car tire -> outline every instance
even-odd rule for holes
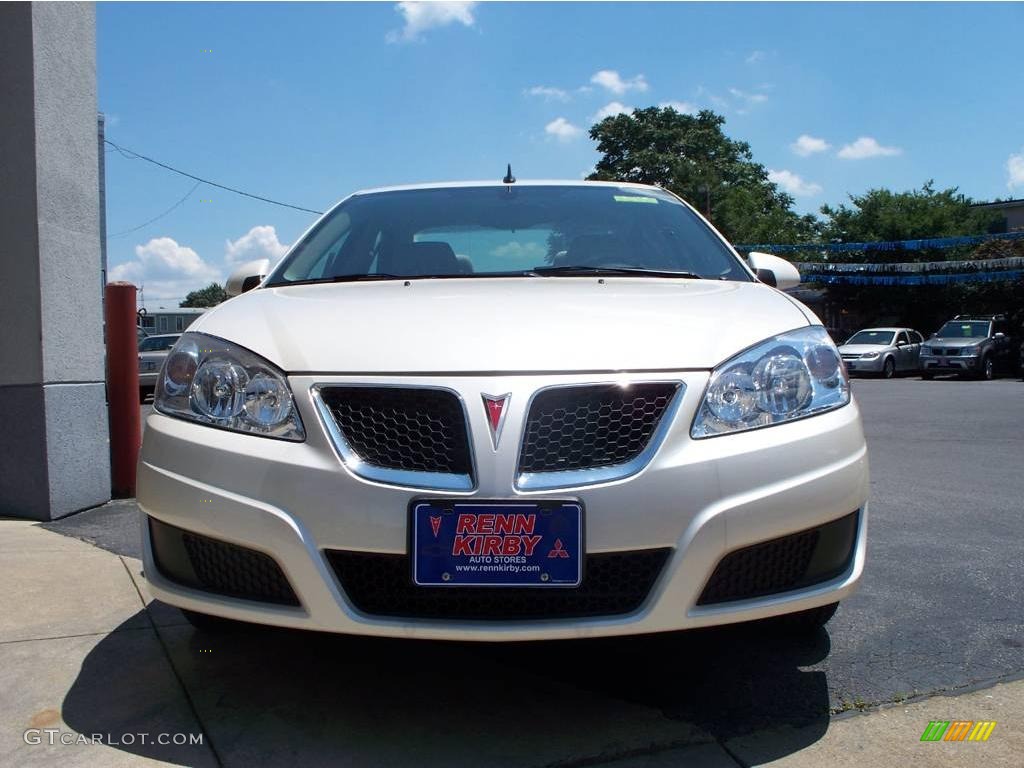
[[[929,381],[933,379],[933,374],[929,372],[922,372],[921,375],[921,379],[925,381]]]
[[[995,367],[991,355],[985,355],[982,361],[981,370],[979,377],[984,380],[991,380],[995,378]]]
[[[889,356],[884,362],[883,366],[882,377],[889,380],[895,376],[896,368],[895,362],[893,358]]]
[[[185,619],[196,629],[207,634],[226,634],[241,631],[252,626],[247,623],[184,609],[181,609]]]
[[[825,626],[834,615],[839,607],[839,601],[819,607],[779,617],[775,620],[777,628],[786,634],[807,634],[812,633]]]

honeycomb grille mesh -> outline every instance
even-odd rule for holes
[[[587,557],[585,574],[581,586],[570,588],[439,587],[417,587],[411,581],[409,557],[402,555],[377,554],[334,550],[325,553],[343,589],[355,607],[366,614],[414,618],[498,620],[559,618],[614,615],[632,612],[641,606],[662,570],[671,549],[653,549],[628,552],[594,554]]]
[[[190,533],[182,533],[182,541],[195,574],[202,587],[208,591],[239,598],[289,605],[299,605],[298,600],[279,565],[269,556],[253,550]]]
[[[534,398],[527,421],[520,461],[520,471],[528,473],[588,469],[618,465],[634,459],[645,449],[678,388],[675,383],[642,383],[624,387],[615,384],[580,387],[564,387],[543,391]]]
[[[819,529],[812,529],[740,549],[725,556],[714,571],[697,604],[718,603],[750,598],[789,590],[801,585],[807,572],[819,540]]]
[[[321,390],[321,395],[348,443],[361,460],[375,466],[388,469],[466,475],[472,474],[464,411],[457,397],[448,391],[417,388],[326,387]]]

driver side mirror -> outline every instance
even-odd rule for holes
[[[1001,332],[996,332],[994,335],[994,339],[998,339],[1005,338],[1005,333]]]
[[[770,254],[753,251],[747,255],[748,264],[762,282],[782,290],[793,288],[800,284],[800,275],[798,270],[788,261]]]
[[[233,271],[226,282],[225,290],[229,297],[234,297],[257,287],[266,276],[269,271],[270,263],[269,259],[260,259],[242,264]]]

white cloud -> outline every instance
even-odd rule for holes
[[[840,158],[854,160],[886,156],[894,156],[902,154],[902,148],[880,145],[873,137],[859,137],[853,143],[843,146],[836,155]]]
[[[572,124],[563,117],[559,117],[545,125],[545,132],[550,135],[556,137],[559,141],[566,142],[573,140],[583,134],[583,130]]]
[[[754,92],[746,92],[734,87],[729,89],[729,93],[736,99],[745,103],[749,106],[766,102],[768,98],[767,94]]]
[[[806,157],[816,153],[827,151],[831,146],[827,141],[821,138],[817,138],[806,134],[801,134],[795,142],[790,145],[791,150],[799,156]]]
[[[181,245],[169,237],[159,237],[135,247],[135,259],[115,266],[109,271],[109,281],[127,281],[144,287],[147,298],[181,299],[190,291],[203,287],[212,282],[223,282],[220,270],[204,261],[192,248]]]
[[[394,9],[403,16],[404,24],[402,29],[389,31],[385,38],[390,43],[415,41],[420,39],[423,33],[430,29],[458,23],[470,28],[475,22],[473,11],[478,2],[444,1],[434,1],[430,2],[398,2]]]
[[[1008,159],[1006,165],[1008,176],[1008,180],[1007,185],[1008,189],[1013,190],[1020,187],[1024,187],[1024,148],[1020,154],[1011,154]]]
[[[765,52],[760,50],[753,50],[746,58],[745,60],[747,64],[755,64],[760,62],[764,60],[766,56]]]
[[[769,170],[768,176],[769,180],[779,186],[786,192],[796,197],[806,197],[816,195],[822,192],[822,188],[819,184],[806,181],[798,175],[788,170]]]
[[[541,97],[548,101],[569,101],[570,95],[564,90],[559,88],[546,86],[534,86],[525,90],[524,93],[529,96]]]
[[[696,106],[688,102],[672,100],[659,103],[659,107],[663,109],[670,107],[681,114],[695,114],[698,110]]]
[[[602,87],[616,95],[621,95],[632,90],[643,92],[648,90],[649,86],[643,74],[627,79],[623,79],[616,70],[600,70],[592,76],[590,82]]]
[[[593,117],[593,122],[598,122],[606,118],[620,114],[631,114],[634,109],[632,106],[627,106],[617,101],[612,101],[600,109]]]
[[[276,264],[288,250],[288,246],[281,243],[277,238],[277,231],[269,224],[263,224],[252,228],[238,239],[224,241],[224,259],[230,268],[257,259],[270,259],[271,265]]]

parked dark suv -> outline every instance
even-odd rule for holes
[[[941,327],[921,348],[920,361],[923,379],[930,379],[937,373],[957,373],[991,380],[998,371],[1011,373],[1018,364],[1017,352],[1020,341],[1004,315],[958,315]]]

